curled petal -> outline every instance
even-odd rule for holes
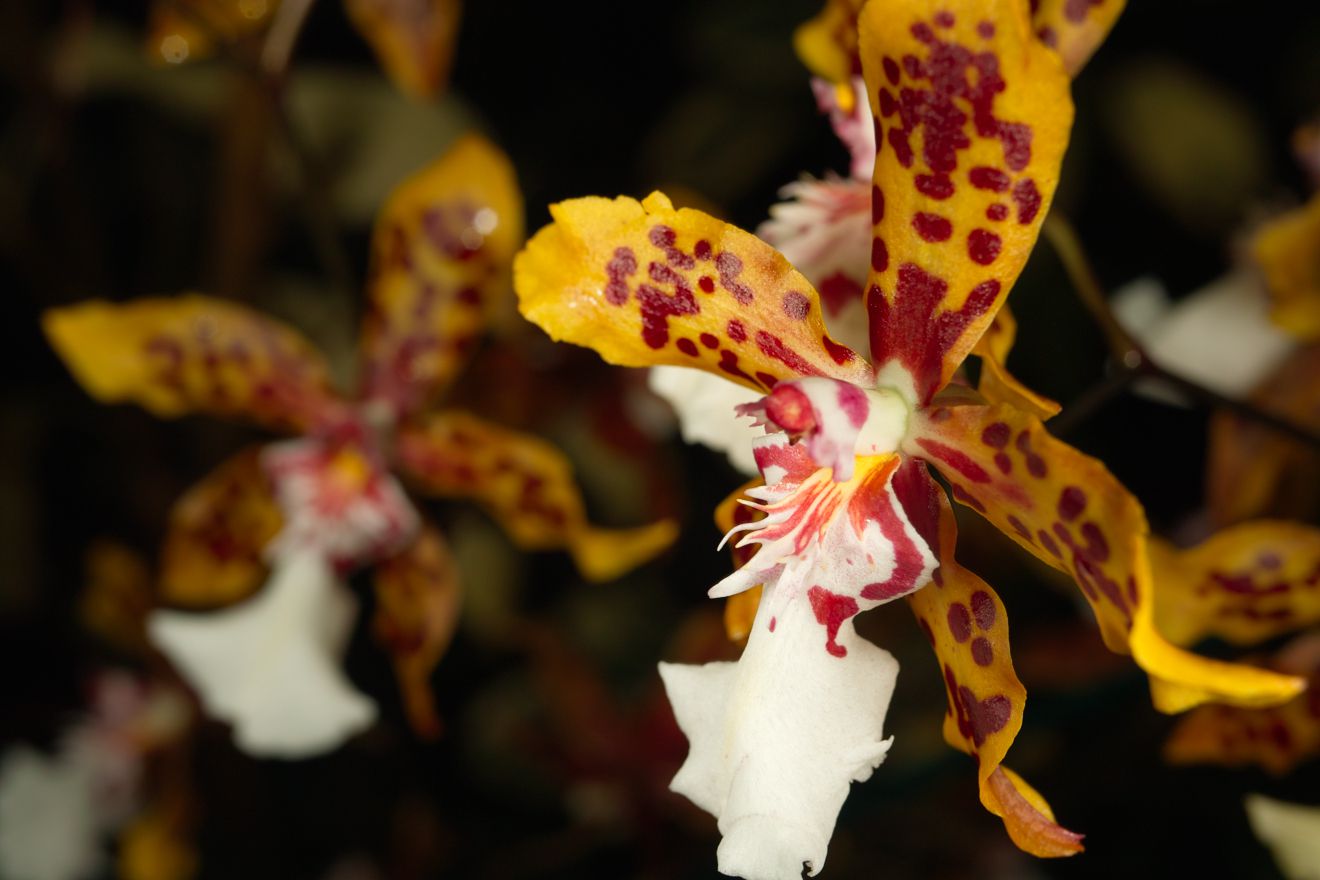
[[[976,758],[981,802],[986,808],[1003,819],[1009,835],[1019,847],[1037,856],[1066,856],[1082,851],[1080,836],[1057,825],[1047,804],[1025,782],[1001,765],[1021,726],[1027,693],[1013,670],[1006,612],[995,591],[974,574],[959,565],[954,558],[957,528],[950,502],[919,461],[908,460],[894,478],[894,489],[913,523],[939,560],[932,583],[906,598],[934,650],[944,677],[949,706],[944,725],[944,738],[952,746]]]
[[[349,682],[339,665],[357,612],[356,599],[336,577],[330,561],[314,552],[291,553],[277,560],[270,583],[259,594],[238,606],[203,614],[163,610],[153,614],[148,627],[153,640],[193,687],[210,716],[232,724],[237,745],[252,756],[302,758],[330,751],[369,725],[375,717],[375,705]]]
[[[934,9],[924,0],[896,0],[865,6],[859,19],[862,65],[877,126],[878,155],[873,178],[871,270],[867,288],[872,353],[882,380],[922,403],[944,386],[991,322],[1027,260],[1053,196],[1072,119],[1069,80],[1057,55],[1034,40],[1025,3],[947,2]]]
[[[300,334],[281,323],[242,306],[206,296],[191,294],[172,298],[141,299],[120,305],[97,300],[47,311],[42,320],[47,338],[84,388],[102,402],[134,401],[160,417],[175,417],[196,412],[249,419],[275,429],[304,429],[332,402],[326,365],[317,351]]]
[[[954,498],[973,508],[1036,557],[1072,576],[1093,610],[1107,646],[1118,653],[1129,653],[1151,676],[1156,706],[1165,711],[1178,711],[1208,700],[1245,705],[1274,705],[1293,697],[1304,685],[1298,678],[1201,658],[1169,644],[1155,628],[1153,586],[1147,554],[1148,527],[1142,507],[1100,463],[1050,436],[1037,418],[1004,406],[955,406],[921,413],[916,419],[908,451],[931,462],[952,484]]]
[[[586,522],[582,499],[565,456],[544,441],[500,427],[462,412],[443,412],[402,426],[396,441],[400,465],[422,491],[441,496],[474,499],[492,516],[519,546],[529,550],[568,549],[582,574],[593,580],[610,580],[655,556],[670,544],[676,535],[675,524],[667,520],[635,529],[599,529]]]
[[[1007,404],[1042,419],[1047,419],[1057,414],[1061,408],[1058,403],[1029,389],[1008,372],[1005,363],[1015,341],[1017,323],[1006,304],[996,314],[991,324],[972,350],[981,360],[981,372],[977,389],[989,402]]]
[[[353,24],[372,47],[385,71],[401,90],[416,97],[428,98],[437,95],[445,85],[452,60],[461,9],[461,0],[345,0],[345,7]]]
[[[798,27],[793,36],[794,47],[801,61],[815,75],[837,84],[845,83],[861,69],[858,54],[857,15],[866,0],[826,0],[824,8],[817,16]]]
[[[282,528],[283,520],[269,480],[260,465],[258,448],[250,448],[231,458],[191,488],[171,507],[160,559],[160,596],[167,604],[195,608],[225,606],[241,600],[254,593],[269,574],[263,551]]]
[[[1273,302],[1272,318],[1281,327],[1301,339],[1309,341],[1320,340],[1320,266],[1316,265],[1315,252],[1320,246],[1320,195],[1316,195],[1304,206],[1278,218],[1258,232],[1252,244],[1253,254],[1263,270]]]
[[[477,135],[466,135],[437,160],[395,189],[378,217],[372,240],[371,275],[368,286],[370,305],[360,341],[364,364],[363,395],[389,404],[399,416],[415,411],[448,384],[473,350],[493,308],[508,291],[510,262],[524,235],[521,197],[511,164],[497,147]]]
[[[1032,25],[1039,40],[1059,53],[1070,75],[1076,76],[1107,36],[1125,7],[1126,0],[1038,0],[1033,3]]]
[[[1313,880],[1317,875],[1317,868],[1320,864],[1320,808],[1280,801],[1257,794],[1246,796],[1245,806],[1250,825],[1257,838],[1270,849],[1281,872],[1289,880]]]
[[[1180,550],[1164,541],[1151,540],[1150,557],[1156,591],[1155,617],[1159,630],[1175,644],[1190,645],[1210,635],[1241,645],[1249,645],[1320,622],[1320,529],[1285,521],[1257,521],[1222,530],[1192,549]]]
[[[377,603],[373,626],[377,638],[390,651],[410,724],[419,736],[433,738],[443,730],[428,678],[451,642],[458,622],[461,591],[457,570],[444,539],[434,527],[424,525],[411,545],[400,554],[385,561],[376,570],[374,580]]]
[[[827,336],[817,295],[809,282],[768,245],[747,233],[693,209],[675,210],[664,195],[656,192],[641,203],[627,197],[574,199],[550,207],[555,222],[535,235],[515,261],[515,284],[523,314],[555,338],[595,349],[606,361],[627,366],[675,365],[696,367],[761,391],[781,380],[818,374],[869,385],[873,372],[864,359]]]
[[[747,475],[757,471],[751,443],[765,432],[737,414],[736,407],[756,401],[761,396],[759,392],[700,370],[673,366],[660,366],[649,369],[648,380],[649,388],[673,407],[684,441],[693,444],[700,444],[726,455],[735,469]]]

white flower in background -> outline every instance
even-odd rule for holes
[[[1253,793],[1245,799],[1246,812],[1253,832],[1271,851],[1282,874],[1290,880],[1320,880],[1320,807],[1291,804]]]
[[[869,344],[863,294],[871,247],[871,171],[875,161],[874,125],[863,81],[856,77],[850,91],[820,79],[811,80],[820,110],[829,114],[836,133],[851,152],[851,170],[848,179],[829,174],[824,180],[807,177],[784,186],[779,193],[787,200],[770,208],[771,217],[758,230],[758,235],[787,258],[818,290],[832,339],[863,352]],[[758,400],[758,393],[695,368],[660,366],[649,369],[649,387],[675,409],[683,440],[725,453],[734,468],[748,475],[757,473],[749,443],[762,433],[735,414],[735,407]]]
[[[1142,277],[1115,292],[1111,304],[1116,318],[1159,365],[1198,384],[1229,397],[1245,397],[1279,366],[1297,344],[1269,320],[1269,300],[1256,276],[1248,272],[1238,272],[1223,277],[1173,304],[1159,281]],[[1183,395],[1153,380],[1138,385],[1143,394],[1169,403],[1187,404]]]

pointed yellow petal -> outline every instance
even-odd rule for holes
[[[768,389],[778,380],[818,374],[866,385],[873,376],[869,363],[826,335],[818,296],[808,281],[768,245],[748,233],[692,209],[675,210],[666,197],[657,192],[641,203],[628,197],[575,199],[550,207],[555,222],[535,235],[515,262],[515,283],[522,313],[556,339],[590,347],[611,363],[627,366],[674,365],[696,367],[755,389]]]
[[[981,359],[981,372],[978,383],[978,390],[990,403],[1003,403],[1046,420],[1057,414],[1061,408],[1058,403],[1029,389],[1008,372],[1005,363],[1015,341],[1016,322],[1007,305],[998,311],[986,332],[971,351]]]
[[[873,358],[885,379],[924,403],[946,383],[991,322],[1027,260],[1053,196],[1072,119],[1069,80],[1058,56],[1035,40],[1024,3],[1011,0],[946,2],[934,8],[925,0],[893,0],[866,5],[859,20],[862,64],[877,128],[877,156],[872,197],[873,245],[867,297]]]
[[[1037,0],[1033,4],[1032,25],[1040,41],[1060,54],[1070,75],[1075,77],[1107,36],[1125,7],[1126,0]]]
[[[848,83],[849,79],[858,72],[860,65],[858,54],[857,17],[865,0],[826,0],[824,7],[815,17],[798,27],[793,36],[794,48],[800,59],[812,74],[840,84]]]
[[[446,83],[453,56],[461,8],[461,0],[345,0],[345,7],[353,24],[371,46],[388,75],[401,90],[416,97],[429,98],[438,94]]]

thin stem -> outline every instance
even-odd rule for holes
[[[1067,407],[1048,423],[1050,433],[1058,437],[1064,437],[1071,433],[1116,397],[1126,392],[1139,376],[1138,371],[1125,367],[1119,367],[1088,388],[1077,398],[1069,403]]]

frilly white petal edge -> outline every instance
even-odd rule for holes
[[[156,610],[148,621],[151,638],[195,688],[206,711],[215,718],[232,724],[238,747],[252,756],[297,759],[329,752],[371,724],[377,715],[374,703],[352,686],[339,665],[357,613],[357,601],[335,574],[331,563],[319,551],[292,551],[277,558],[270,582],[253,598],[236,607],[206,614]]]

